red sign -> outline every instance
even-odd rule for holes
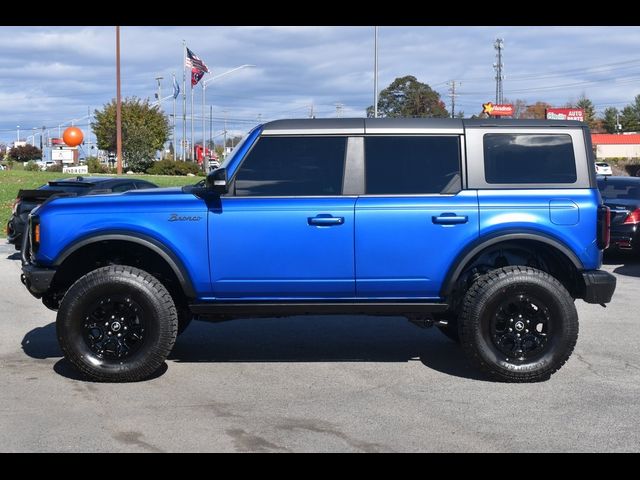
[[[491,116],[513,116],[514,112],[514,108],[512,104],[493,104],[492,102],[488,102],[483,104],[483,112]]]
[[[64,140],[61,138],[51,138],[51,144],[54,145],[64,145]]]
[[[546,119],[561,120],[571,120],[584,121],[584,109],[560,108],[547,108],[546,111]]]

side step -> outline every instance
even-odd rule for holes
[[[397,302],[334,302],[330,303],[324,302],[300,302],[296,303],[258,302],[233,303],[227,302],[210,302],[208,303],[194,303],[189,306],[192,312],[197,315],[208,316],[231,316],[235,317],[258,316],[285,316],[314,314],[318,315],[343,314],[390,315],[420,315],[443,312],[450,308],[447,303]]]

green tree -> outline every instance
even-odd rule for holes
[[[640,130],[640,95],[637,95],[632,103],[628,105],[622,110],[622,114],[620,120],[622,127],[623,131],[628,132],[634,132]]]
[[[409,75],[402,77],[396,78],[389,86],[380,92],[378,100],[378,113],[380,117],[438,117],[445,118],[450,116],[441,98],[439,93],[435,91],[427,84],[419,82],[415,76]],[[372,105],[367,108],[367,117],[373,117],[374,110]]]
[[[616,133],[616,128],[617,118],[616,118],[619,113],[618,109],[614,107],[607,107],[604,111],[602,120],[603,126],[607,133]]]
[[[584,122],[592,129],[597,126],[597,121],[595,113],[595,108],[591,100],[587,98],[583,93],[575,104],[575,108],[582,109],[584,110]]]
[[[15,147],[10,150],[9,155],[12,158],[16,161],[22,162],[26,162],[42,158],[42,151],[38,148],[32,145],[26,144],[28,145]]]
[[[156,151],[161,150],[169,135],[169,124],[165,116],[155,106],[151,106],[148,101],[134,97],[125,99],[122,103],[122,142],[123,158],[129,169],[139,172],[145,172],[152,164]],[[92,126],[97,138],[98,148],[114,152],[116,148],[116,127],[115,123],[116,109],[116,103],[114,99],[100,110],[94,110],[95,120]]]

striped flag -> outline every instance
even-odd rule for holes
[[[207,67],[201,59],[194,54],[191,50],[187,48],[186,66],[192,69],[197,69],[205,73],[209,72]]]
[[[175,100],[178,96],[180,92],[180,89],[175,77],[175,74],[173,77],[173,97]]]

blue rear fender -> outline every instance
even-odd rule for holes
[[[583,270],[599,269],[602,262],[602,252],[598,249],[596,239],[597,208],[600,203],[598,189],[527,189],[525,190],[478,190],[478,196],[480,215],[479,236],[481,241],[505,233],[520,232],[533,236],[537,235],[550,239],[569,250],[579,261]]]

